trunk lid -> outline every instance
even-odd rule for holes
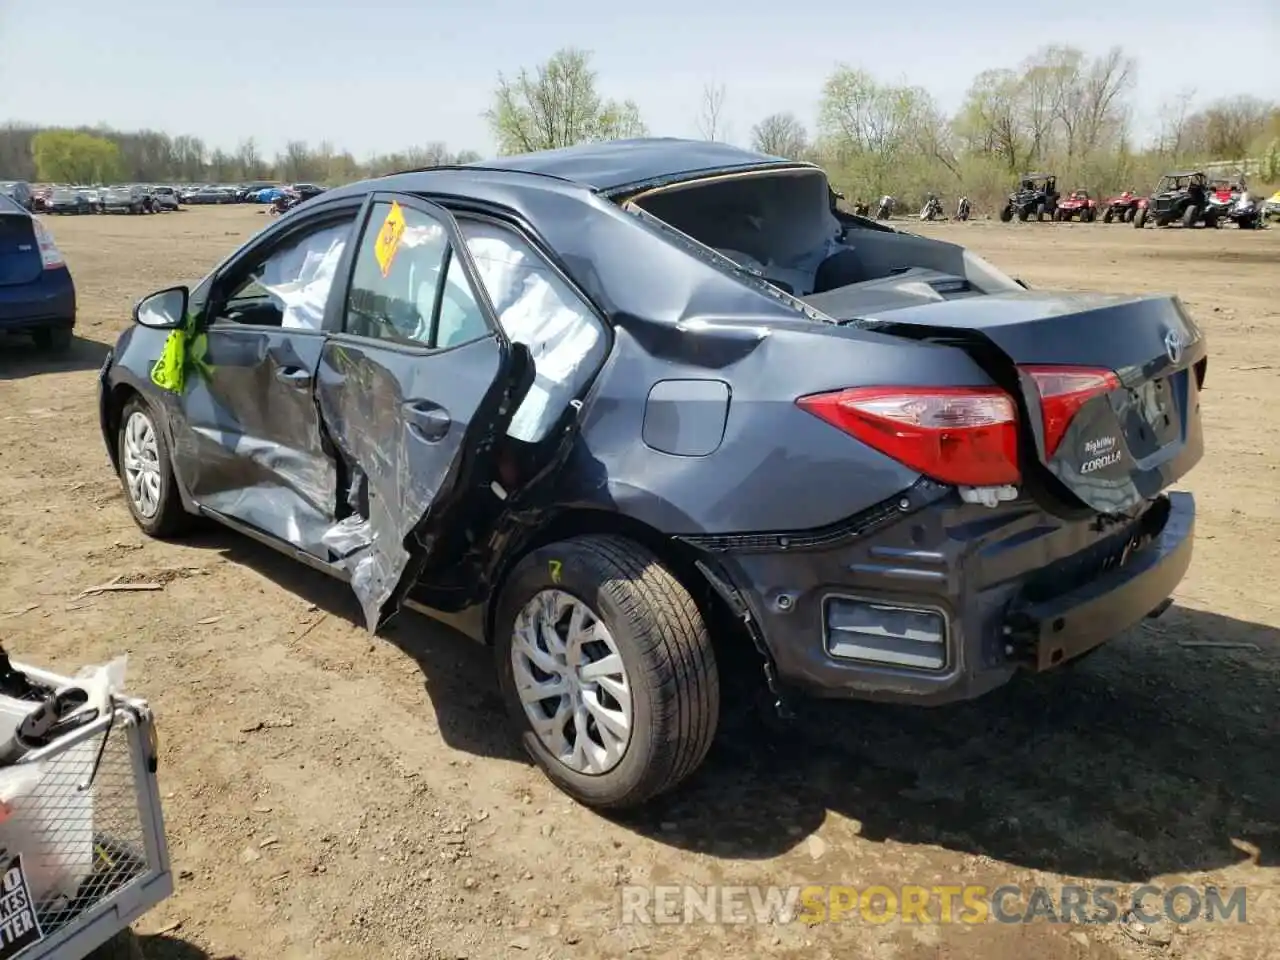
[[[0,286],[5,286],[29,283],[39,279],[43,270],[43,264],[31,217],[24,213],[0,213]]]
[[[1206,368],[1205,340],[1177,297],[1049,293],[1025,291],[885,310],[860,318],[874,330],[960,345],[1022,403],[1031,435],[1021,456],[1025,467],[1037,462],[1077,499],[1101,513],[1122,513],[1180,479],[1200,460],[1203,450],[1199,396]],[[1021,369],[1030,366],[1064,366],[1104,369],[1114,372],[1119,384],[1090,397],[1078,408],[1053,452],[1047,453],[1041,397],[1035,381]]]

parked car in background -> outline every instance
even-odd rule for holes
[[[69,187],[54,187],[46,203],[47,212],[53,214],[87,214],[93,212],[93,206],[88,196],[81,190]]]
[[[227,186],[203,186],[188,198],[187,203],[200,205],[209,204],[225,204],[235,202],[235,195],[233,190]]]
[[[107,188],[103,198],[103,211],[109,213],[117,213],[140,214],[151,211],[149,199],[141,187],[136,185],[121,185]]]
[[[325,188],[315,184],[309,183],[296,183],[290,185],[288,189],[299,197],[300,201],[306,201],[325,192]]]
[[[91,213],[98,213],[102,212],[103,189],[94,187],[77,187],[76,190],[82,193],[89,201]]]
[[[404,173],[332,189],[277,218],[196,284],[144,297],[100,372],[98,418],[132,518],[147,535],[177,537],[198,513],[347,582],[373,631],[405,605],[428,612],[493,645],[501,697],[528,752],[557,785],[586,805],[635,807],[679,783],[700,765],[715,736],[726,664],[752,664],[780,702],[807,694],[934,705],[982,696],[1020,673],[1053,670],[1166,608],[1191,559],[1196,508],[1192,494],[1168,492],[1200,461],[1207,342],[1176,296],[1033,291],[965,248],[842,212],[822,168],[709,142],[660,138],[597,143],[457,167]]]
[[[242,185],[237,191],[237,199],[242,202],[254,202],[255,196],[259,191],[276,186],[276,184],[266,181],[256,181]]]
[[[0,181],[0,195],[6,196],[25,209],[29,211],[33,210],[33,195],[30,183],[20,180]]]
[[[48,228],[30,212],[6,196],[0,194],[0,333],[27,333],[43,349],[62,350],[71,345],[76,315],[76,295],[70,272]]]
[[[48,212],[48,202],[52,187],[47,185],[40,185],[33,188],[32,212]]]
[[[269,186],[258,190],[251,195],[251,199],[255,202],[260,203],[272,203],[286,194],[285,188],[280,186]]]
[[[154,203],[157,210],[174,211],[181,209],[177,192],[173,187],[160,185],[151,188]]]

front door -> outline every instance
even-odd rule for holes
[[[345,494],[352,513],[333,527],[324,540],[350,578],[371,630],[389,616],[432,552],[457,536],[456,522],[466,519],[468,497],[492,480],[492,451],[533,373],[526,348],[512,345],[500,328],[454,218],[442,207],[409,195],[375,194],[368,206],[342,308],[341,330],[333,332],[323,346],[317,378],[317,399],[325,430],[343,457],[350,482]]]
[[[180,401],[186,429],[175,429],[175,468],[187,489],[200,506],[283,540],[323,560],[330,556],[322,538],[335,521],[338,498],[338,466],[323,441],[314,387],[326,336],[322,322],[340,260],[357,221],[358,204],[299,220],[291,229],[272,231],[218,274],[199,313],[207,340],[204,375],[195,377]]]

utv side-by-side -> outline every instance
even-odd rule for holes
[[[1037,220],[1043,220],[1046,215],[1052,216],[1058,207],[1058,192],[1056,186],[1056,178],[1053,174],[1037,173],[1028,173],[1021,178],[1018,189],[1010,195],[1007,203],[1001,210],[999,215],[1002,222],[1010,222],[1015,215],[1022,221],[1026,221],[1033,213]]]
[[[1209,202],[1210,196],[1208,180],[1202,171],[1166,174],[1162,176],[1146,207],[1139,210],[1133,221],[1136,228],[1142,228],[1150,219],[1159,227],[1165,227],[1176,221],[1180,221],[1184,227],[1193,227],[1199,223],[1211,228],[1217,226],[1220,214],[1218,206]]]

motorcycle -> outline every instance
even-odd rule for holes
[[[961,197],[958,202],[955,219],[959,221],[966,221],[970,218],[971,209],[970,200],[966,197]]]
[[[881,198],[876,214],[876,219],[881,220],[886,220],[891,219],[895,202],[892,196],[886,195]]]
[[[931,221],[943,217],[943,210],[941,202],[936,196],[930,195],[926,201],[919,214],[920,221]]]

